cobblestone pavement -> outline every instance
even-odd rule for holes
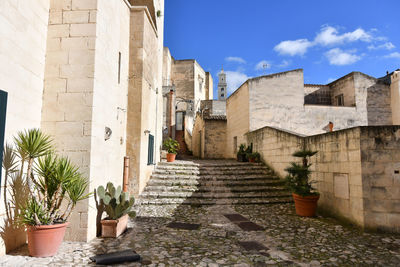
[[[219,205],[198,207],[186,205],[178,206],[174,212],[172,207],[165,206],[158,210],[153,210],[153,215],[163,214],[167,216],[169,210],[174,213],[167,217],[138,217],[130,223],[130,228],[124,235],[117,239],[97,239],[90,243],[82,243],[64,242],[59,252],[55,257],[47,258],[33,258],[26,256],[28,248],[24,247],[6,256],[0,258],[0,266],[92,266],[88,258],[98,253],[111,252],[127,249],[133,249],[143,257],[143,263],[124,264],[124,266],[238,266],[400,266],[400,236],[391,234],[374,234],[364,233],[355,228],[340,225],[337,221],[320,217],[314,218],[300,218],[295,215],[293,204],[274,204],[276,205],[227,206]],[[263,227],[262,231],[245,231],[237,224],[222,215],[239,213],[251,221]],[[200,224],[200,228],[196,230],[177,230],[167,226],[171,221],[178,222]],[[242,243],[245,241],[254,241],[259,243]]]

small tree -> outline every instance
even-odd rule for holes
[[[304,149],[294,153],[292,156],[303,159],[301,164],[295,162],[291,162],[291,165],[284,170],[290,174],[285,178],[286,185],[292,192],[298,195],[304,196],[319,195],[315,188],[312,186],[313,182],[309,180],[311,172],[310,168],[311,164],[308,163],[310,158],[318,152]]]

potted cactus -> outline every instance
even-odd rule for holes
[[[175,159],[177,152],[179,149],[179,144],[177,141],[170,138],[168,138],[168,139],[164,141],[164,146],[167,150],[168,151],[167,156],[167,162],[173,162]]]
[[[129,197],[129,192],[122,192],[120,185],[116,189],[110,181],[105,188],[103,186],[99,186],[97,190],[96,194],[99,198],[99,208],[101,212],[105,211],[107,213],[107,217],[100,221],[101,225],[101,237],[118,237],[127,229],[128,217],[134,218],[136,214],[134,211],[130,211],[134,203],[134,197]]]
[[[260,154],[257,152],[252,152],[254,153],[247,154],[247,159],[248,157],[249,162],[253,163],[258,162],[260,162],[260,158],[261,158]]]

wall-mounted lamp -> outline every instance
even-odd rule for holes
[[[150,134],[151,131],[150,130],[146,130],[144,131],[145,135],[147,134]]]

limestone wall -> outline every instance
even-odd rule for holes
[[[400,125],[400,71],[395,71],[391,77],[391,83],[390,87],[391,93],[391,101],[392,117],[392,121],[394,125]]]
[[[127,140],[127,155],[131,157],[130,176],[130,189],[136,196],[143,190],[154,168],[154,164],[148,164],[149,134],[154,135],[154,163],[160,160],[160,152],[162,137],[162,120],[163,116],[162,97],[162,67],[163,55],[162,36],[163,32],[162,25],[162,18],[157,18],[160,20],[158,30],[155,29],[154,24],[146,8],[140,7],[134,7],[131,11],[130,38],[130,56],[129,79]],[[163,1],[157,1],[160,6],[155,8],[163,8]]]
[[[43,86],[45,63],[47,27],[48,23],[50,0],[32,1],[1,0],[0,5],[0,89],[4,91],[8,92],[8,99],[6,123],[5,136],[5,142],[11,142],[14,135],[19,131],[31,128],[39,128],[41,121]],[[16,231],[12,228],[6,227],[0,238],[0,256],[12,250],[26,242],[26,235],[24,231]],[[1,188],[0,215],[0,226],[3,227],[6,219],[3,194],[5,189],[4,186],[4,170]]]
[[[224,158],[226,147],[226,120],[220,119],[209,119],[205,118],[205,134],[204,139],[205,137],[204,144],[201,146],[205,148],[204,149],[203,158],[215,159],[219,159]]]
[[[329,84],[329,86],[331,90],[331,98],[332,96],[331,102],[333,105],[337,105],[337,101],[335,97],[342,94],[344,98],[344,106],[349,106],[347,107],[355,106],[356,104],[355,91],[355,86],[354,75],[350,74],[343,77]]]
[[[205,135],[206,130],[205,129],[205,122],[202,117],[200,113],[198,114],[197,114],[193,131],[192,140],[192,150],[193,154],[195,157],[204,158]]]
[[[249,103],[249,88],[247,83],[244,83],[241,87],[230,96],[226,101],[226,106],[227,128],[225,158],[236,158],[236,149],[243,143],[248,143],[245,134],[250,130]]]
[[[91,159],[92,123],[94,100],[94,75],[96,32],[96,23],[97,1],[58,1],[51,1],[49,27],[47,38],[46,64],[42,119],[41,129],[53,136],[58,150],[62,154],[68,156],[74,164],[80,167],[80,171],[87,177],[91,177],[90,163]],[[89,237],[88,224],[89,199],[79,203],[69,219],[70,223],[66,235],[66,240],[72,240],[87,241]]]
[[[205,83],[206,89],[206,100],[212,100],[213,98],[213,80],[212,75],[208,72],[206,72],[206,85]]]
[[[100,185],[105,185],[109,181],[113,182],[115,186],[122,185],[123,169],[123,159],[126,154],[126,124],[127,118],[126,114],[127,106],[129,59],[130,11],[126,4],[122,1],[98,0],[98,4],[96,20],[96,47],[94,61],[94,77],[93,100],[92,122],[91,127],[90,189],[92,191]],[[89,202],[88,225],[95,225],[95,221],[97,212],[93,197]],[[88,238],[89,240],[95,237],[95,227],[88,227]],[[111,138],[105,141],[105,127],[111,128],[112,132]]]
[[[343,217],[363,227],[399,232],[400,223],[399,198],[399,163],[398,155],[400,155],[400,127],[396,126],[374,127],[359,127],[323,134],[305,137],[273,128],[267,127],[251,132],[247,135],[248,143],[253,143],[253,150],[260,153],[264,161],[272,167],[282,177],[288,175],[284,170],[290,162],[296,160],[291,154],[304,146],[312,150],[317,150],[318,154],[312,158],[312,179],[317,181],[316,187],[321,194],[319,207],[338,217]]]
[[[400,232],[400,126],[394,126],[392,127],[385,127],[361,128],[361,153],[362,175],[362,181],[364,204],[365,227],[380,230]]]

